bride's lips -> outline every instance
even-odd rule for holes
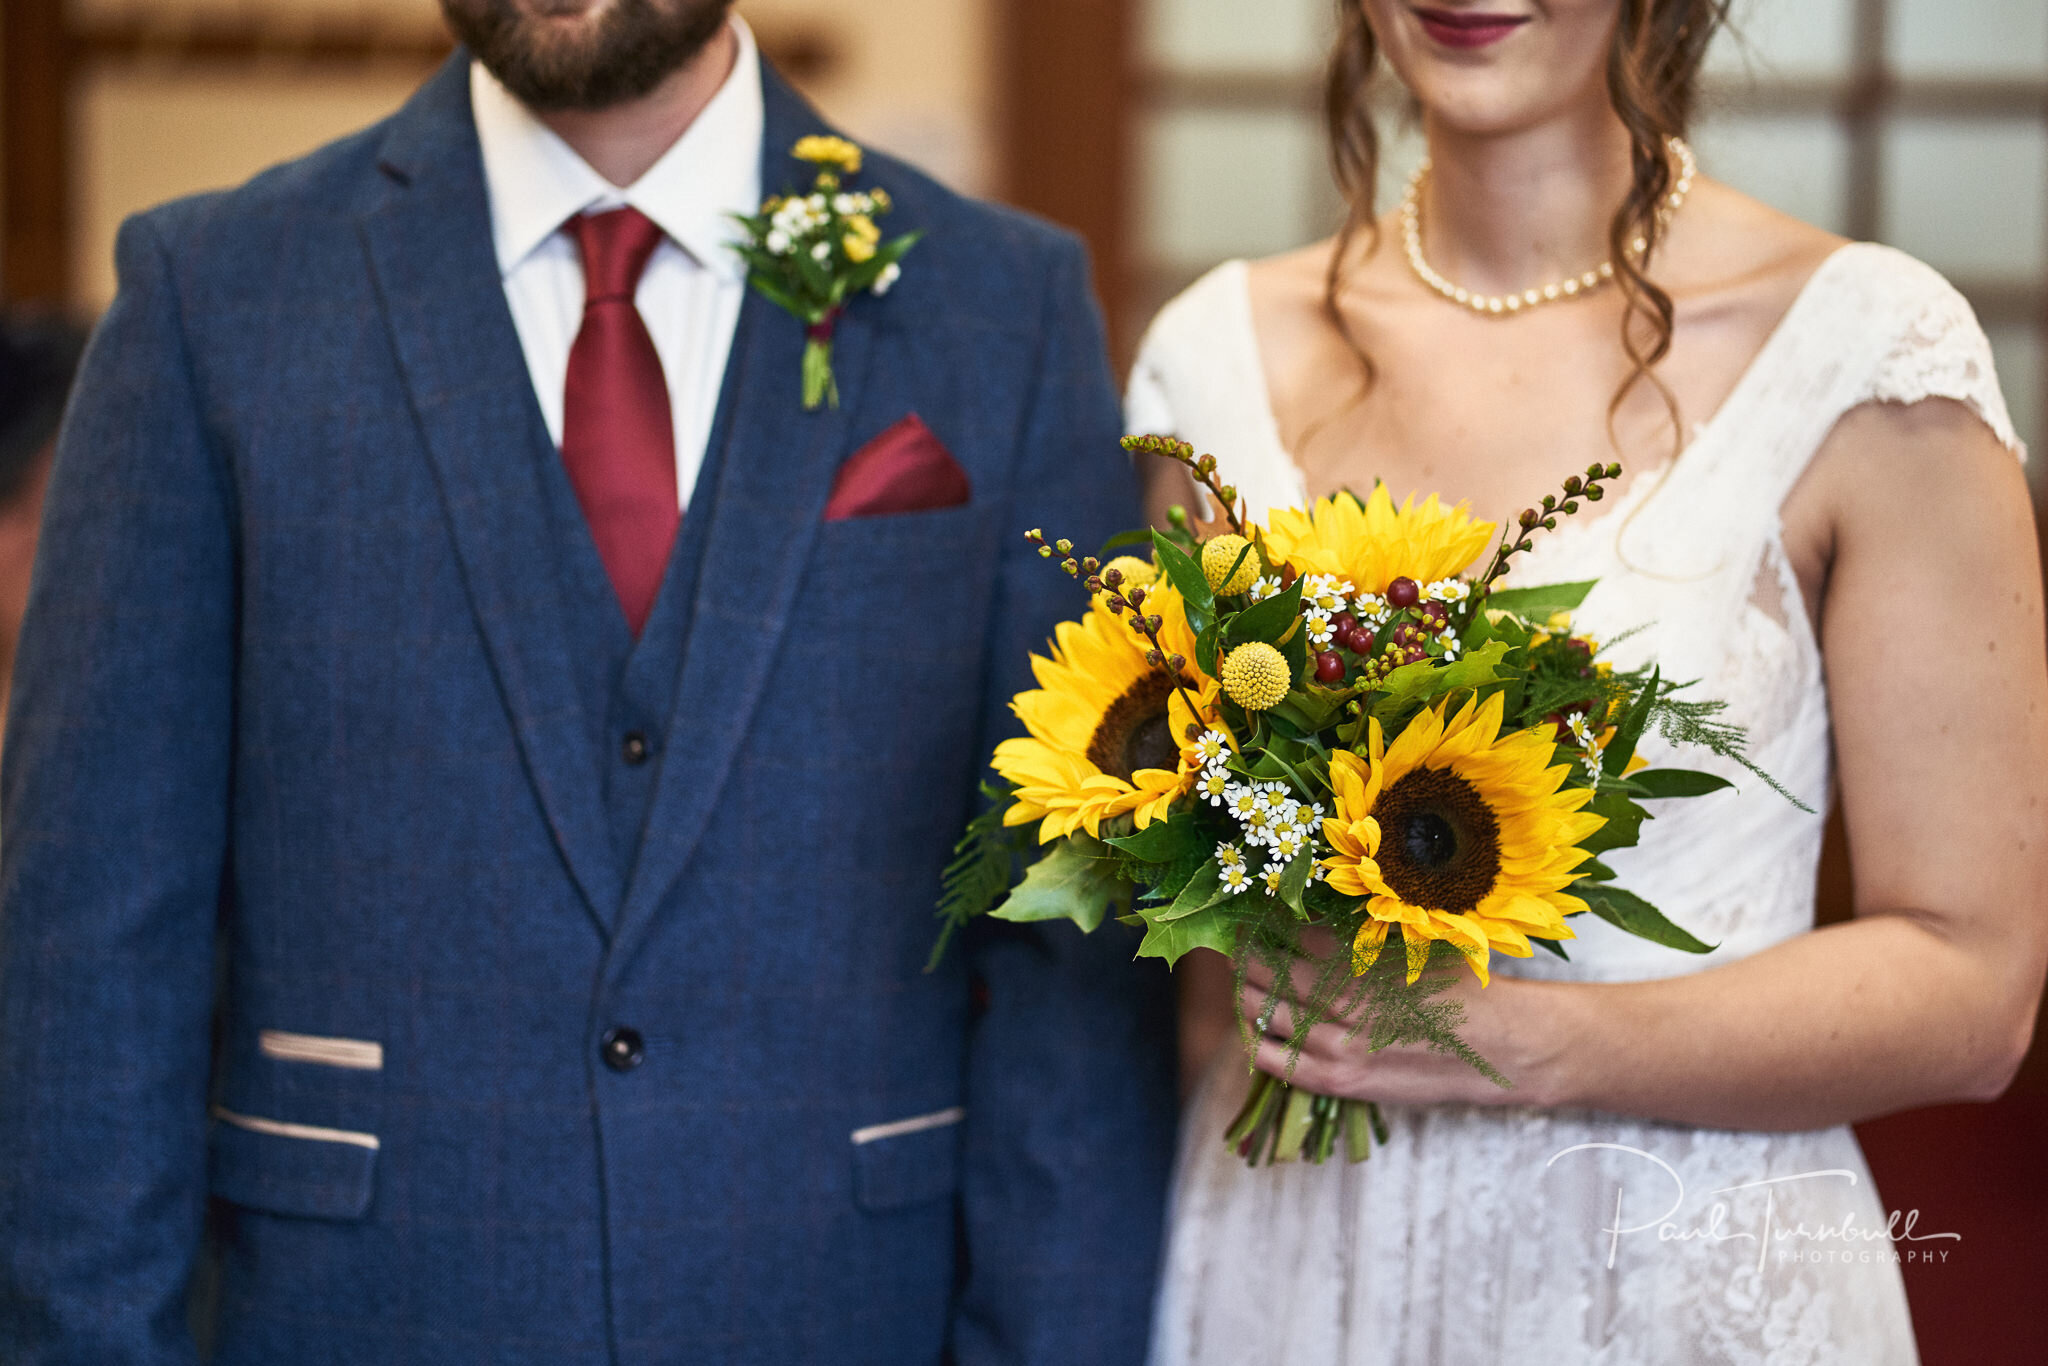
[[[1411,11],[1431,39],[1444,46],[1463,49],[1481,48],[1501,40],[1529,21],[1530,16],[1455,10],[1411,6]]]

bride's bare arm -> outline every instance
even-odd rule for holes
[[[1517,1082],[1503,1093],[1453,1060],[1406,1049],[1372,1055],[1327,1024],[1310,1033],[1295,1079],[1324,1092],[1414,1103],[1461,1101],[1579,1106],[1714,1127],[1802,1130],[1918,1105],[1997,1096],[2010,1081],[2030,1041],[2048,955],[2048,672],[2037,543],[2020,466],[1964,407],[1937,399],[1908,407],[1874,404],[1844,418],[1789,503],[1819,510],[1815,573],[1841,792],[1856,886],[1856,917],[1722,966],[1661,981],[1621,984],[1523,982],[1497,976],[1487,991],[1461,985],[1470,1041]],[[1284,1068],[1286,1048],[1266,1043],[1260,1066]],[[1266,998],[1254,988],[1243,1005],[1254,1019]]]

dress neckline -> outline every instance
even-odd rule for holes
[[[1678,452],[1630,479],[1627,489],[1610,502],[1598,517],[1568,519],[1542,539],[1545,546],[1578,539],[1617,516],[1625,519],[1650,488],[1662,486],[1703,442],[1725,427],[1776,368],[1777,353],[1792,345],[1798,317],[1815,306],[1824,277],[1830,277],[1839,262],[1865,243],[1850,241],[1836,246],[1811,270],[1711,414],[1696,424]],[[1306,474],[1282,438],[1260,354],[1250,290],[1249,261],[1234,257],[1221,268],[1234,273],[1230,292],[1237,308],[1240,340],[1238,363],[1245,368],[1244,381],[1254,396],[1271,448],[1289,473],[1304,508],[1311,502]]]

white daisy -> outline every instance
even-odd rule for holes
[[[1449,603],[1461,602],[1467,599],[1470,593],[1470,585],[1460,578],[1450,578],[1428,584],[1423,590],[1423,597],[1428,600]]]
[[[1228,789],[1232,786],[1227,771],[1219,767],[1213,767],[1203,771],[1196,781],[1195,792],[1211,805],[1221,805],[1225,802]]]
[[[1219,882],[1223,891],[1234,894],[1246,891],[1250,885],[1250,877],[1243,864],[1226,864],[1221,868]]]
[[[1261,877],[1265,885],[1265,890],[1272,895],[1278,895],[1280,891],[1280,885],[1285,868],[1280,864],[1276,863],[1268,866],[1262,873]]]
[[[1276,595],[1282,591],[1282,585],[1278,576],[1260,576],[1248,592],[1249,600],[1254,603],[1263,601]]]
[[[1222,732],[1212,729],[1204,732],[1192,743],[1191,748],[1200,764],[1215,765],[1227,759],[1230,753],[1229,738]]]
[[[1312,606],[1330,614],[1342,611],[1355,589],[1352,584],[1333,575],[1324,573],[1309,575],[1304,579],[1302,600],[1305,606]]]
[[[1241,821],[1245,819],[1258,809],[1258,792],[1253,784],[1229,784],[1225,789],[1224,803],[1230,814]]]
[[[1226,867],[1237,866],[1242,867],[1245,861],[1243,851],[1239,845],[1229,842],[1223,842],[1216,845],[1215,856],[1221,866]]]
[[[886,295],[901,276],[901,267],[892,261],[878,275],[871,287],[871,292],[877,296]]]
[[[1309,638],[1317,649],[1327,649],[1334,638],[1330,612],[1318,607],[1308,610],[1304,615],[1304,623]]]
[[[1275,859],[1282,863],[1290,861],[1300,853],[1307,845],[1308,837],[1305,831],[1297,829],[1284,834],[1276,834],[1272,847]]]

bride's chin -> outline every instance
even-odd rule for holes
[[[1425,125],[1464,135],[1488,137],[1510,135],[1572,117],[1588,103],[1604,111],[1609,107],[1604,85],[1594,81],[1590,88],[1565,88],[1557,80],[1528,73],[1453,69],[1417,71],[1404,85],[1420,110]]]

